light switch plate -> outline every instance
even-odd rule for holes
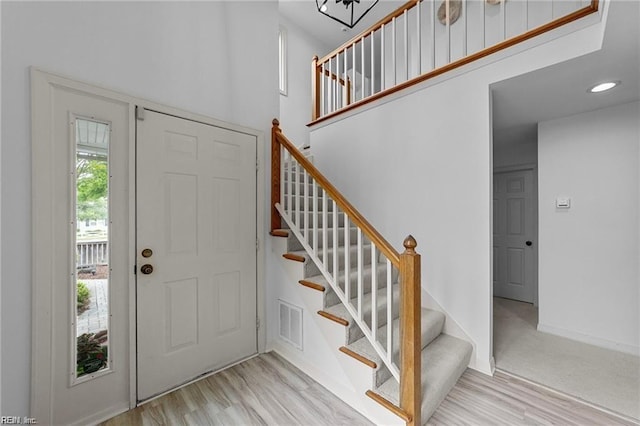
[[[571,198],[567,197],[557,197],[556,200],[556,208],[561,209],[569,209],[571,206]]]

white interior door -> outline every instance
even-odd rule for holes
[[[257,353],[256,306],[256,137],[249,135],[146,110],[143,119],[137,122],[137,335],[138,400],[144,400],[173,388],[198,376]]]
[[[494,265],[494,296],[502,297],[530,303],[534,303],[535,287],[535,234],[534,189],[533,174],[532,170],[522,170],[494,174],[493,208],[494,212],[493,237],[494,245],[493,249]]]

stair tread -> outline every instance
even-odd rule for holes
[[[444,313],[429,309],[421,308],[421,316],[422,348],[424,348],[431,342],[441,334],[445,319]],[[383,364],[381,359],[369,341],[365,336],[346,346],[347,348],[360,355],[376,363],[380,368]],[[393,338],[394,356],[399,349],[400,336],[399,335],[399,318],[395,318],[393,323],[394,333]],[[377,333],[379,341],[383,342],[383,346],[386,346],[386,338],[388,325],[385,325],[379,328]]]
[[[344,305],[341,302],[335,305],[324,308],[325,311],[351,322],[355,323],[355,321],[351,321],[351,316]],[[394,318],[397,318],[398,314],[397,304],[399,299],[399,284],[393,284],[392,293],[394,304],[393,314],[394,312]],[[365,297],[362,304],[363,317],[367,317],[371,311],[372,302],[370,297]],[[386,288],[378,289],[377,301],[379,305],[382,304],[386,305],[387,296],[386,293]],[[355,305],[356,298],[351,298],[352,303]],[[385,316],[384,315],[386,321],[386,314]]]
[[[422,419],[426,422],[453,387],[467,367],[471,356],[472,348],[470,343],[450,335],[440,334],[437,338],[423,349],[421,353],[422,369],[421,385],[422,389]],[[378,387],[375,391],[395,404],[399,404],[399,384],[392,376]]]
[[[364,265],[362,266],[370,265],[371,258],[369,245],[365,245],[363,248],[363,259]],[[313,262],[309,253],[305,250],[295,250],[293,251],[288,251],[287,254],[290,254],[300,256],[311,262]],[[356,245],[349,246],[350,254],[350,258],[353,263],[356,259],[357,247]],[[344,260],[344,251],[345,251],[343,246],[338,246],[338,259],[341,265]],[[327,249],[327,256],[330,263],[333,259],[333,255],[334,249],[331,247]],[[318,249],[317,255],[322,262],[324,254],[324,249]],[[378,263],[382,267],[384,267],[384,264]],[[306,280],[309,277],[305,277]],[[318,276],[317,274],[313,276]]]
[[[307,281],[314,282],[314,283],[325,286],[327,288],[331,287],[328,281],[323,275],[316,275],[304,278]],[[357,282],[358,270],[352,270],[349,275],[351,284]],[[372,268],[370,263],[367,265],[363,265],[363,270],[362,268],[363,275],[367,275],[368,280]],[[379,262],[375,265],[377,265],[378,269],[385,272],[386,264]],[[344,286],[344,278],[343,273],[340,277],[339,283]],[[364,293],[367,294],[368,292]]]

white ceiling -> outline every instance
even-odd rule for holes
[[[521,128],[525,131],[539,122],[633,101],[640,100],[640,0],[613,0],[610,4],[603,49],[597,52],[492,85],[494,129]],[[297,24],[325,45],[334,49],[406,2],[405,0],[381,0],[353,30],[343,31],[343,26],[318,12],[315,0],[279,0],[280,13]],[[594,94],[587,93],[587,89],[596,83],[611,79],[623,81],[621,85],[609,92]],[[317,52],[320,56],[329,52]]]
[[[539,122],[639,100],[640,94],[640,1],[618,1],[611,2],[610,6],[603,47],[600,51],[504,81],[493,86],[493,107],[494,129],[534,126]],[[595,94],[587,93],[588,89],[597,83],[610,80],[619,80],[623,83],[610,91]]]

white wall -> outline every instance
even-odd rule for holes
[[[493,83],[596,50],[602,43],[602,24],[598,24],[519,53],[507,52],[497,61],[471,71],[450,74],[351,114],[312,129],[311,140],[317,165],[389,241],[400,250],[404,238],[411,233],[418,241],[418,250],[422,255],[423,286],[458,323],[476,344],[476,358],[471,362],[474,367],[486,372],[491,370],[492,296],[491,279],[491,214],[492,166],[490,92],[489,86]]]
[[[636,102],[555,120],[539,123],[539,237],[540,241],[539,284],[540,305],[538,329],[621,350],[638,354],[640,333],[639,302],[640,295],[639,258],[639,204],[640,104]],[[567,210],[555,209],[556,196],[571,196],[571,208]]]
[[[268,137],[272,118],[278,115],[277,51],[278,10],[276,1],[250,2],[2,2],[2,148],[1,152],[2,190],[2,340],[1,344],[3,415],[28,415],[29,404],[31,319],[31,188],[29,66],[35,65],[44,69],[183,109],[263,130]]]
[[[527,164],[537,164],[537,125],[530,126],[526,125],[523,127],[519,126],[515,128],[500,129],[493,132],[493,168]]]
[[[281,127],[289,139],[297,146],[309,145],[309,130],[306,125],[311,121],[311,63],[314,55],[322,56],[331,49],[320,41],[314,38],[290,20],[280,14],[280,25],[286,28],[288,48],[288,95],[280,95],[280,119]]]

